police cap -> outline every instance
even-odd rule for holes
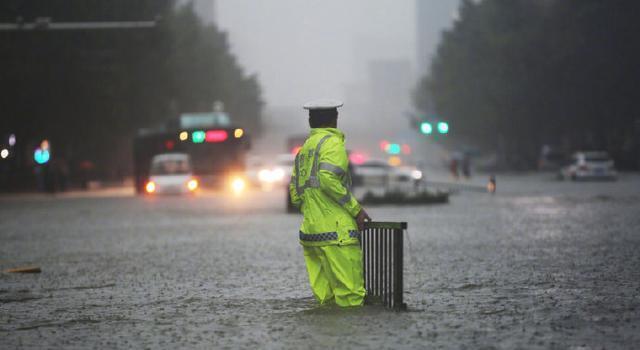
[[[310,101],[303,105],[304,109],[312,111],[317,110],[327,110],[336,109],[343,106],[343,102],[338,100],[332,99],[320,99],[316,100]]]

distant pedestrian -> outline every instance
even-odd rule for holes
[[[487,184],[487,191],[492,194],[495,193],[496,189],[496,179],[495,175],[491,174],[489,180]]]
[[[463,153],[462,162],[462,167],[461,165],[463,175],[467,180],[471,178],[471,169],[470,171],[471,165],[471,158],[468,152]]]
[[[449,168],[450,172],[451,175],[454,180],[458,180],[459,176],[458,169],[458,160],[455,156],[451,156],[449,164]]]

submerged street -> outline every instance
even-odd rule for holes
[[[0,198],[0,270],[37,264],[42,274],[0,274],[0,348],[120,347],[145,348],[419,348],[538,348],[605,349],[630,348],[640,340],[640,175],[623,173],[617,182],[558,182],[549,174],[499,176],[497,194],[462,192],[451,196],[449,204],[418,206],[379,206],[366,208],[375,221],[408,221],[408,236],[405,240],[405,300],[408,312],[392,312],[376,305],[347,310],[317,306],[309,287],[298,235],[299,215],[285,214],[284,192],[249,192],[240,197],[206,192],[197,196],[137,197],[127,190],[93,195],[5,195]]]

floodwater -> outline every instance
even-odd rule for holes
[[[407,221],[409,228],[405,248],[405,299],[409,308],[407,312],[394,312],[375,306],[344,310],[333,307],[318,307],[310,294],[297,232],[300,216],[284,214],[284,194],[250,192],[239,198],[214,193],[193,197],[145,198],[116,194],[0,197],[0,270],[32,264],[43,268],[40,274],[0,274],[0,348],[292,348],[483,348],[598,349],[635,348],[640,346],[640,175],[623,174],[618,182],[575,183],[554,181],[550,175],[499,176],[497,194],[461,193],[451,197],[450,204],[426,206],[381,206],[368,209],[373,218],[382,221]]]

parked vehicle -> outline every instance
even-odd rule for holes
[[[580,180],[587,179],[604,179],[615,180],[617,177],[617,172],[614,166],[614,162],[606,151],[592,151],[590,152],[577,152],[572,156],[571,163],[561,169],[559,176],[562,179]]]
[[[423,172],[416,167],[412,166],[399,166],[391,169],[389,176],[388,190],[392,192],[400,192],[405,193],[412,192],[418,189],[423,178]]]
[[[353,181],[357,186],[368,187],[382,187],[386,188],[388,186],[391,169],[387,162],[380,160],[370,160],[354,167]]]

